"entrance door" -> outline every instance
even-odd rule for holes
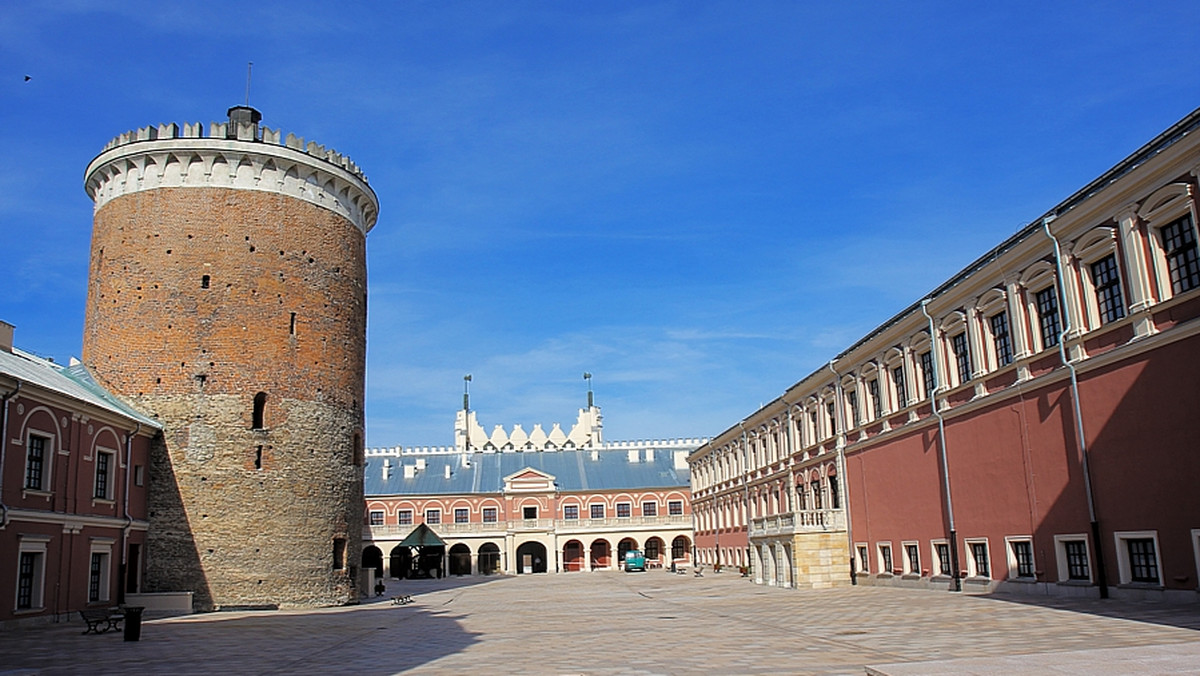
[[[518,574],[543,573],[547,572],[547,559],[545,546],[537,542],[527,542],[520,545],[517,550]]]

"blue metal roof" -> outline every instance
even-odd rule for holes
[[[488,493],[501,493],[504,487],[504,478],[528,467],[553,476],[559,491],[609,490],[687,487],[689,483],[688,469],[675,467],[674,449],[655,449],[652,459],[646,460],[645,448],[639,451],[636,460],[630,460],[628,450],[584,450],[535,452],[503,452],[460,454],[413,454],[368,456],[365,466],[364,489],[366,496],[403,495],[434,495]],[[425,460],[425,468],[405,479],[403,465],[414,465],[419,458]],[[384,460],[390,463],[389,478],[384,478]],[[464,467],[464,455],[470,463]],[[446,476],[447,465],[451,475]]]

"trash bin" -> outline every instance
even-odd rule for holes
[[[141,626],[143,607],[128,607],[124,609],[124,641],[136,641],[140,640]]]

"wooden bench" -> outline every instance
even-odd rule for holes
[[[396,596],[391,598],[392,605],[404,605],[409,604],[413,602],[411,595],[404,595],[400,596]]]
[[[94,633],[99,634],[104,633],[110,629],[120,629],[119,625],[125,616],[123,611],[118,608],[99,608],[82,610],[78,611],[87,626],[83,634]]]

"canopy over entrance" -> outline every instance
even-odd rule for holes
[[[426,524],[422,523],[417,526],[398,546],[411,547],[436,546],[445,546],[445,542],[430,528]]]

